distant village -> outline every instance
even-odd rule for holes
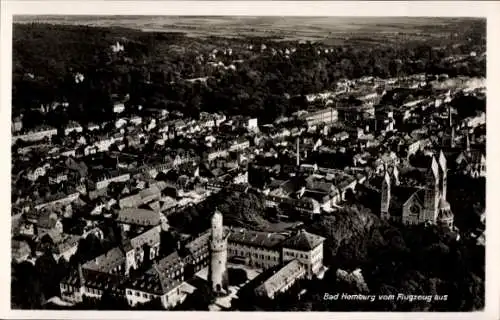
[[[148,110],[149,116],[124,116],[127,97],[113,97],[117,121],[84,125],[74,121],[62,129],[42,127],[29,131],[24,131],[22,115],[12,120],[12,258],[15,263],[34,262],[49,251],[56,260],[70,260],[77,250],[80,240],[90,236],[104,239],[103,223],[110,220],[118,226],[120,243],[78,265],[60,283],[60,304],[67,305],[81,303],[84,297],[100,298],[105,291],[125,298],[131,307],[159,298],[165,310],[181,305],[197,288],[191,279],[196,278],[206,281],[217,298],[210,309],[223,310],[231,307],[231,301],[246,284],[228,285],[228,268],[245,269],[249,282],[271,268],[275,270],[255,285],[255,294],[272,300],[279,292],[285,292],[299,279],[321,278],[327,269],[323,262],[323,238],[298,227],[278,232],[263,232],[225,224],[223,216],[214,206],[211,215],[211,227],[201,234],[183,234],[174,251],[165,256],[161,254],[161,234],[173,230],[168,220],[171,215],[191,206],[195,206],[223,190],[238,194],[253,192],[261,197],[267,208],[280,208],[281,219],[290,219],[288,212],[294,211],[310,217],[326,215],[341,209],[361,185],[376,194],[380,218],[407,225],[425,224],[440,225],[455,231],[454,216],[447,197],[447,179],[450,174],[458,173],[474,178],[486,177],[486,114],[482,111],[461,120],[451,102],[459,95],[485,99],[485,79],[451,78],[446,75],[417,74],[412,76],[384,79],[369,77],[340,80],[332,91],[307,95],[308,108],[266,124],[259,123],[257,118],[204,113],[196,120],[173,114],[166,110]],[[384,96],[398,89],[417,91],[431,87],[430,94],[407,95],[399,105],[383,104]],[[69,107],[64,101],[40,106],[41,112]],[[216,67],[226,67],[222,62],[217,62],[215,52],[209,62]],[[125,49],[118,42],[112,49],[115,53]],[[280,54],[294,55],[293,47]],[[484,240],[484,234],[475,234],[479,242]],[[85,75],[77,74],[74,81],[80,81]],[[153,149],[144,150],[145,145],[155,145]],[[231,55],[232,49],[225,49],[225,55]],[[236,62],[226,68],[237,68]],[[263,45],[259,50],[272,50]]]

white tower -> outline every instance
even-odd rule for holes
[[[221,213],[216,210],[211,220],[210,254],[211,254],[209,272],[209,279],[212,289],[215,294],[219,294],[224,293],[226,284],[227,270],[227,237],[224,233],[223,226],[223,218]]]

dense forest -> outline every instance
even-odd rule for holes
[[[334,89],[337,81],[346,78],[350,79],[370,75],[384,78],[424,72],[439,74],[478,76],[485,76],[485,58],[466,59],[458,63],[445,59],[451,55],[467,55],[473,51],[480,53],[485,51],[484,22],[467,19],[465,31],[457,37],[439,38],[440,41],[409,41],[388,46],[378,43],[357,47],[355,43],[328,47],[319,42],[275,41],[263,38],[231,39],[212,37],[207,39],[190,37],[181,33],[142,32],[123,28],[107,28],[37,24],[16,24],[14,28],[13,57],[13,115],[24,113],[25,127],[30,128],[42,122],[60,127],[72,119],[82,122],[99,121],[114,118],[111,109],[114,97],[130,96],[126,103],[131,108],[140,105],[144,108],[137,113],[146,113],[149,108],[165,108],[170,111],[177,110],[188,117],[196,117],[203,111],[256,116],[263,122],[273,121],[277,116],[292,113],[297,107],[293,100],[287,99],[287,95],[294,96]],[[35,108],[55,102],[68,101],[70,107],[64,112],[59,109],[42,116]],[[207,62],[214,49],[218,50],[210,60],[233,68],[218,68]],[[124,51],[114,52],[109,47],[118,41],[124,45]],[[190,82],[185,80],[207,76],[206,82]],[[284,53],[288,48],[296,48],[292,56]],[[263,44],[275,51],[261,49],[257,44]],[[232,48],[232,54],[224,54],[223,48]],[[77,74],[83,75],[83,80],[74,80]]]

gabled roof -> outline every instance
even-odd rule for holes
[[[130,240],[130,243],[133,248],[138,248],[146,244],[150,246],[157,245],[160,241],[160,231],[159,226],[156,226],[152,228],[143,233],[138,235]]]
[[[152,210],[143,209],[135,208],[125,208],[121,210],[116,218],[117,222],[137,225],[146,226],[154,226],[160,224],[160,217],[158,213]]]
[[[283,247],[286,248],[302,251],[311,251],[319,245],[324,242],[325,238],[308,232],[304,230],[301,230],[284,241],[282,244]]]
[[[229,229],[229,242],[233,242],[238,243],[249,246],[260,247],[273,248],[277,246],[287,238],[285,236],[277,233],[254,231],[241,228],[237,229]]]
[[[124,294],[123,291],[123,285],[126,279],[117,274],[113,274],[96,271],[95,270],[83,269],[82,271],[86,287],[93,288],[101,290],[107,290],[116,293]],[[75,279],[71,279],[72,284],[78,283],[78,274],[74,275]]]
[[[209,238],[211,233],[212,232],[208,231],[202,234],[190,242],[185,246],[188,251],[192,254],[196,253],[198,251],[204,247],[208,248]]]
[[[160,260],[156,263],[154,264],[153,268],[149,269],[146,273],[150,274],[154,274],[157,272],[164,274],[165,273],[169,270],[173,268],[178,268],[182,266],[183,262],[183,261],[180,257],[177,251],[175,251],[166,257]]]
[[[19,258],[26,255],[30,254],[31,250],[31,249],[27,242],[25,241],[12,240],[11,244],[12,256],[16,258]]]
[[[60,254],[64,253],[66,251],[78,245],[79,244],[80,236],[74,235],[65,235],[62,239],[62,241],[56,244],[55,249],[55,253]]]
[[[176,206],[177,205],[177,201],[174,198],[166,196],[161,199],[161,211],[163,211],[171,208]]]
[[[125,255],[123,251],[118,247],[116,247],[99,256],[94,259],[87,262],[82,266],[84,269],[97,271],[105,273],[109,273],[115,268],[121,265],[125,262]]]
[[[51,212],[49,210],[45,210],[43,211],[42,211],[38,218],[37,225],[39,228],[48,229],[52,229],[56,224],[58,220],[57,215],[55,215]]]
[[[305,271],[304,265],[297,260],[292,260],[284,266],[263,283],[263,284],[256,288],[256,291],[265,293],[268,296],[272,296],[278,291],[290,282],[296,279],[302,275]]]
[[[405,203],[405,204],[411,201],[414,201],[418,203],[422,206],[426,205],[425,204],[424,200],[425,198],[425,189],[418,189],[411,195]]]
[[[149,206],[153,211],[157,212],[160,212],[161,210],[161,206],[159,201],[155,201],[150,203],[149,202]]]

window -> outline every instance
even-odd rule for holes
[[[140,295],[140,293],[139,292],[135,292],[135,296],[139,297]]]
[[[132,294],[131,290],[127,290],[127,294],[131,295]]]

